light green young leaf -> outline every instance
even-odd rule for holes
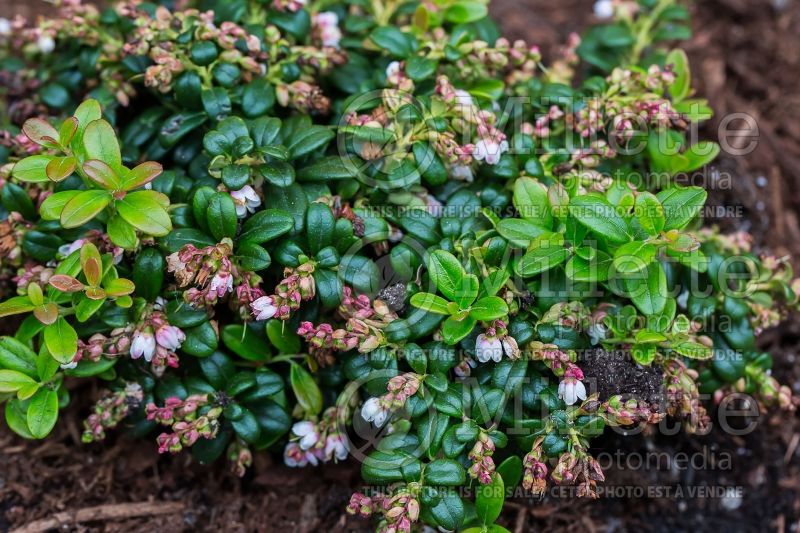
[[[89,190],[80,192],[67,202],[62,209],[60,216],[61,225],[65,228],[74,228],[82,225],[97,216],[110,202],[112,197],[109,192],[101,190]]]
[[[33,310],[35,306],[27,296],[14,296],[0,303],[0,317],[2,317],[29,312]]]
[[[163,206],[163,195],[155,191],[144,190],[129,193],[121,200],[115,202],[119,215],[132,226],[147,234],[154,236],[165,236],[172,230],[172,224],[169,215]]]
[[[69,190],[55,193],[47,197],[41,205],[40,208],[40,215],[43,220],[59,220],[65,205],[83,191]]]
[[[114,129],[105,119],[98,119],[89,123],[83,133],[83,145],[87,159],[94,159],[102,161],[111,167],[117,174],[121,174],[122,166],[120,149]]]
[[[427,311],[439,314],[449,315],[448,305],[448,301],[434,294],[421,292],[422,293],[415,293],[410,300],[411,305]]]
[[[55,159],[53,156],[43,155],[33,155],[18,161],[14,166],[12,170],[12,177],[17,180],[25,182],[40,183],[49,181],[46,168],[50,162]]]
[[[497,296],[487,296],[476,301],[472,306],[470,312],[470,316],[475,319],[485,322],[498,319],[507,315],[509,311],[508,306],[504,300]]]
[[[24,387],[37,383],[34,379],[24,373],[14,370],[4,369],[0,369],[0,393],[16,392]]]

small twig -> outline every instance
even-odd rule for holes
[[[783,459],[785,465],[790,462],[793,455],[797,447],[800,442],[800,433],[794,433],[794,434],[790,442]]]
[[[525,531],[526,519],[528,514],[528,510],[522,506],[519,510],[518,508],[515,524],[514,533],[522,533]]]
[[[85,508],[72,512],[60,512],[48,518],[37,520],[12,531],[12,533],[37,533],[74,525],[84,522],[117,520],[145,516],[153,516],[177,513],[184,510],[185,504],[181,502],[137,502],[131,503],[111,504]]]

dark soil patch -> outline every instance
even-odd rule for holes
[[[197,465],[186,455],[158,457],[154,442],[110,438],[104,445],[81,445],[79,426],[96,391],[86,384],[72,393],[77,402],[63,414],[53,436],[45,442],[26,442],[0,428],[0,532],[68,511],[127,502],[182,502],[184,510],[164,516],[141,517],[64,525],[64,531],[370,531],[370,523],[348,517],[343,511],[351,491],[359,486],[358,464],[352,463],[315,469],[291,469],[280,464],[280,454],[256,454],[253,470],[240,481],[219,465],[210,468]],[[713,430],[708,436],[692,436],[668,427],[632,436],[609,430],[596,444],[607,478],[601,500],[576,500],[568,493],[552,492],[541,501],[514,500],[508,505],[500,522],[513,531],[543,530],[550,531],[798,531],[800,516],[800,426],[797,418],[778,413],[766,414],[752,433],[734,436],[721,430],[716,413],[712,411]],[[798,209],[800,205],[800,94],[796,88],[800,62],[800,4],[761,0],[708,0],[695,3],[694,38],[687,44],[699,94],[709,96],[718,116],[703,131],[705,138],[716,138],[720,119],[730,112],[746,112],[757,118],[760,136],[756,150],[745,156],[722,156],[713,168],[732,177],[723,185],[709,173],[710,203],[735,208],[734,215],[712,220],[727,229],[749,229],[764,249],[780,255],[790,253],[800,260]],[[571,31],[580,31],[591,19],[592,0],[494,0],[491,9],[507,36],[539,44],[549,56]],[[800,337],[800,321],[796,320],[761,336],[761,346],[775,355],[774,375],[800,395],[800,368],[796,363]],[[28,14],[34,3],[0,0],[0,16],[11,17],[20,5]],[[698,494],[698,487],[723,487],[723,494]],[[683,457],[701,458],[699,463],[684,465]],[[653,452],[670,461],[647,461]]]
[[[598,392],[600,401],[604,401],[615,395],[621,395],[623,400],[634,399],[641,401],[651,406],[655,410],[664,404],[663,372],[658,368],[653,366],[645,367],[637,364],[632,358],[629,351],[625,350],[607,351],[598,347],[583,352],[579,358],[578,364],[584,373],[587,383],[593,392]]]

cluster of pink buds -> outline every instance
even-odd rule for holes
[[[585,105],[572,115],[569,118],[572,123],[573,129],[582,137],[586,138],[595,136],[597,132],[603,129],[602,99],[594,97],[584,100]]]
[[[620,395],[615,395],[610,398],[600,406],[598,412],[604,419],[607,424],[614,426],[627,426],[637,424],[657,424],[666,416],[666,412],[659,412],[657,408],[634,398],[624,399]]]
[[[544,138],[550,135],[552,127],[552,123],[561,119],[565,116],[564,112],[556,105],[551,105],[549,108],[547,113],[536,118],[536,119],[531,132],[535,137]]]
[[[330,11],[315,13],[312,19],[312,39],[319,43],[324,47],[328,47],[339,48],[339,44],[342,37],[341,31],[339,27],[339,19],[337,13]]]
[[[765,305],[761,303],[749,301],[747,303],[751,310],[750,323],[754,330],[754,334],[758,336],[765,330],[776,326],[785,318],[781,311],[770,306]]]
[[[161,433],[157,438],[160,453],[176,453],[180,451],[186,446],[191,446],[200,438],[211,439],[215,437],[219,429],[219,418],[222,413],[222,407],[212,406],[208,411],[201,415],[199,413],[200,408],[210,404],[209,396],[203,394],[191,395],[185,400],[175,397],[166,398],[164,407],[159,407],[150,402],[145,409],[148,420],[153,420],[163,425],[171,426],[172,433]]]
[[[4,266],[9,264],[19,266],[22,250],[21,245],[24,235],[24,228],[25,224],[22,216],[19,213],[11,212],[6,220],[0,222],[0,263]]]
[[[543,460],[543,455],[542,444],[545,437],[539,437],[535,440],[530,452],[524,457],[523,466],[524,469],[523,474],[522,485],[524,489],[530,491],[536,496],[540,496],[544,494],[547,485],[546,480],[548,472],[548,468],[546,464]]]
[[[193,284],[195,285],[184,292],[184,299],[194,307],[199,307],[216,304],[218,300],[234,290],[234,279],[238,277],[238,270],[229,257],[232,255],[232,243],[225,238],[221,243],[200,249],[191,244],[184,245],[179,251],[169,255],[167,259],[167,270],[174,274],[180,288]]]
[[[567,41],[563,46],[559,48],[557,58],[551,64],[546,76],[548,81],[556,83],[561,83],[570,84],[575,73],[575,68],[580,61],[577,50],[581,43],[581,38],[579,34],[573,32],[568,35]]]
[[[299,309],[301,302],[313,299],[316,293],[316,288],[313,276],[315,267],[313,262],[306,262],[295,268],[285,268],[284,273],[284,278],[276,287],[273,295],[259,297],[250,304],[253,314],[257,320],[266,320],[274,317],[280,320],[288,320],[292,312]]]
[[[276,87],[276,99],[281,106],[286,107],[291,107],[307,113],[314,113],[327,114],[330,110],[330,101],[319,86],[302,80],[297,80],[289,84],[281,84]]]
[[[47,287],[50,278],[54,272],[53,268],[48,267],[31,263],[27,263],[22,267],[17,270],[17,275],[11,279],[16,283],[18,294],[27,294],[27,286],[31,283],[37,284],[43,289]]]
[[[598,166],[602,160],[615,157],[616,153],[603,139],[592,140],[589,146],[583,147],[575,150],[571,155],[571,160],[573,164],[578,164],[588,168],[593,168]],[[600,188],[594,187],[595,190],[603,190],[605,187]],[[601,180],[592,180],[596,182]]]
[[[360,516],[365,518],[378,513],[382,514],[382,519],[377,528],[378,533],[410,533],[413,524],[418,520],[420,508],[415,492],[418,488],[415,483],[398,489],[394,494],[377,494],[369,496],[359,492],[352,494],[347,509],[347,514]]]
[[[41,152],[45,150],[45,148],[31,140],[26,134],[22,133],[14,134],[6,130],[2,130],[0,133],[0,146],[3,146],[9,149],[14,155],[23,156],[33,155]]]
[[[346,509],[347,513],[351,515],[356,515],[365,518],[370,516],[380,508],[380,505],[383,499],[382,495],[371,497],[359,492],[356,492],[352,494]]]
[[[366,339],[369,332],[359,329],[352,329],[349,322],[345,328],[334,328],[330,323],[323,323],[317,326],[308,321],[302,321],[296,333],[304,338],[309,344],[310,349],[315,353],[324,353],[332,351],[348,351],[364,345],[366,351],[370,351],[375,348],[370,347],[372,343],[367,344]],[[358,324],[354,320],[353,324]]]
[[[252,464],[253,457],[250,449],[244,442],[239,439],[234,439],[232,443],[229,446],[227,452],[227,457],[231,464],[231,471],[238,477],[243,477],[247,470]]]
[[[187,68],[186,52],[176,45],[178,35],[190,31],[196,40],[213,42],[221,51],[219,56],[221,60],[238,65],[241,69],[243,81],[249,81],[254,75],[261,75],[266,55],[261,49],[261,42],[259,38],[249,33],[237,24],[227,21],[218,26],[214,22],[214,14],[210,11],[201,13],[195,9],[171,12],[163,7],[158,7],[153,18],[145,13],[137,11],[139,24],[122,48],[123,55],[147,55],[156,63],[149,67],[145,73],[145,85],[165,93],[171,90],[177,74]],[[240,41],[245,42],[244,51],[240,50],[236,45]]]
[[[767,406],[776,406],[788,411],[796,411],[796,400],[793,396],[791,388],[786,385],[782,385],[771,375],[771,371],[758,368],[754,368],[748,373],[748,377],[755,383],[758,398],[764,402]],[[740,392],[745,392],[748,388],[748,384],[746,378],[741,378],[730,387],[735,391]],[[720,389],[715,392],[715,402],[719,403],[724,394],[724,390]]]
[[[698,372],[694,369],[688,368],[681,360],[671,359],[666,363],[664,375],[667,399],[667,412],[672,416],[681,416],[685,418],[687,423],[686,429],[688,433],[705,433],[710,422],[710,418],[700,400],[697,382]]]
[[[340,461],[345,460],[349,453],[349,441],[345,433],[341,431],[341,412],[339,408],[334,406],[325,410],[319,421],[307,420],[295,423],[292,428],[290,441],[284,449],[284,463],[291,467],[303,467],[309,464],[316,466],[321,462]]]
[[[478,40],[466,43],[460,48],[463,54],[456,64],[457,68],[465,75],[477,79],[497,78],[507,73],[506,80],[509,85],[525,83],[535,75],[537,68],[541,61],[541,53],[538,46],[530,46],[525,41],[517,40],[512,43],[507,38],[500,38],[495,41],[494,45]]]
[[[554,344],[546,344],[539,341],[532,341],[528,346],[526,354],[530,360],[541,361],[558,376],[563,375],[568,365],[575,360],[575,355],[571,351],[569,354],[562,351]]]
[[[490,484],[492,481],[492,475],[495,471],[495,465],[492,456],[495,450],[495,444],[488,433],[481,431],[477,440],[467,457],[473,462],[468,471],[472,478],[477,479],[483,484]]]
[[[506,323],[500,320],[493,320],[484,333],[479,334],[476,340],[475,353],[476,358],[480,363],[485,363],[492,359],[495,362],[500,362],[504,355],[510,359],[514,360],[520,358],[520,350],[516,341],[513,337],[509,335]]]
[[[306,4],[306,0],[273,0],[272,5],[275,10],[283,12],[289,11],[290,12],[296,12],[303,8]]]
[[[87,360],[93,362],[99,361],[103,356],[112,358],[129,353],[131,345],[131,327],[117,328],[111,331],[108,336],[98,333],[94,334],[87,340],[78,339],[76,353],[71,362],[60,366],[65,369],[75,368],[80,360]]]
[[[414,82],[405,74],[404,67],[404,62],[392,61],[387,67],[385,72],[388,86],[394,89],[406,92],[413,92],[414,88]]]
[[[182,62],[172,51],[160,46],[153,46],[150,51],[150,57],[155,63],[147,68],[144,75],[144,85],[157,90],[162,93],[168,93],[172,88],[173,79],[185,69]],[[165,43],[165,46],[172,48],[169,44]]]
[[[377,529],[378,533],[410,533],[413,525],[419,518],[419,501],[416,494],[419,490],[418,484],[413,483],[395,490],[393,494],[377,494],[371,497],[359,492],[354,493],[350,498],[350,502],[347,506],[347,514],[357,515],[365,518],[377,513],[381,513],[382,517]]]
[[[410,533],[412,528],[412,524],[418,520],[420,509],[420,505],[416,496],[410,491],[406,489],[401,489],[393,495],[383,498],[380,504],[380,510],[383,515],[383,519],[378,528],[379,533]]]
[[[143,400],[143,392],[141,386],[136,383],[128,383],[124,389],[116,392],[106,390],[101,398],[95,405],[90,416],[84,422],[84,431],[82,437],[83,442],[88,443],[103,440],[106,435],[106,430],[116,427],[129,413],[131,409],[135,409]]]
[[[387,388],[388,392],[380,397],[374,397],[367,400],[362,406],[361,413],[362,418],[378,427],[383,426],[388,419],[392,411],[402,408],[407,400],[417,392],[421,383],[420,376],[414,373],[404,373],[390,379]]]
[[[650,90],[662,93],[666,92],[669,87],[675,82],[676,77],[672,69],[672,65],[668,65],[663,69],[657,64],[652,64],[648,69],[647,74],[643,82],[645,87]]]
[[[468,92],[456,89],[447,77],[443,75],[437,78],[436,85],[436,92],[449,107],[450,122],[453,130],[462,132],[477,141],[460,146],[452,132],[430,132],[430,139],[438,154],[450,163],[469,164],[475,161],[482,161],[487,164],[494,165],[498,163],[503,153],[509,151],[509,145],[505,135],[496,125],[497,117],[492,111],[483,110],[476,106],[472,97]],[[475,132],[473,137],[472,131],[473,126]]]
[[[552,480],[560,485],[578,484],[577,497],[597,498],[596,488],[597,482],[603,482],[605,478],[599,463],[583,449],[577,446],[571,451],[565,452],[560,456],[551,476]]]
[[[338,309],[338,314],[347,321],[344,328],[335,328],[326,322],[317,326],[307,321],[301,323],[297,333],[306,340],[315,351],[347,351],[358,348],[359,352],[366,353],[372,351],[385,344],[385,337],[382,330],[398,316],[391,310],[386,303],[378,299],[372,301],[365,295],[354,296],[351,287],[344,287],[342,302]]]

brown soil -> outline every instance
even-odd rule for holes
[[[350,463],[326,468],[293,470],[279,464],[280,458],[259,453],[250,472],[240,481],[219,466],[208,468],[193,464],[188,456],[158,457],[153,442],[110,438],[104,445],[80,445],[79,426],[87,404],[77,401],[62,417],[52,437],[44,442],[25,442],[0,428],[0,532],[29,525],[28,532],[62,524],[65,531],[254,531],[371,530],[367,522],[346,517],[344,507],[352,490],[358,486],[358,466]],[[798,531],[800,527],[800,426],[797,418],[775,413],[763,416],[756,431],[744,436],[729,435],[716,427],[709,436],[665,435],[663,431],[628,437],[608,431],[598,443],[597,451],[621,451],[622,464],[608,468],[605,488],[662,486],[662,494],[626,495],[619,491],[595,501],[579,500],[557,493],[535,502],[517,498],[508,505],[500,521],[511,530],[664,531],[687,530]],[[741,207],[741,217],[714,221],[727,228],[740,227],[752,231],[765,250],[800,257],[800,231],[797,218],[800,199],[800,94],[795,87],[800,67],[800,4],[775,0],[707,0],[694,5],[694,36],[688,47],[699,93],[710,97],[718,118],[705,128],[704,135],[715,139],[719,118],[730,112],[745,112],[757,118],[760,135],[757,150],[745,157],[723,156],[714,167],[731,175],[729,190],[714,186],[724,180],[709,179],[712,204]],[[569,32],[582,29],[591,19],[592,0],[494,0],[492,10],[508,36],[525,38],[550,54]],[[761,337],[763,348],[775,354],[775,376],[800,394],[800,369],[794,360],[800,343],[800,321],[795,320]],[[669,467],[660,462],[647,468],[625,463],[625,458],[650,451],[662,452],[676,460],[682,454],[700,454],[706,463],[694,466],[676,462]],[[741,487],[741,498],[733,489],[724,497],[703,497],[689,491],[698,486]],[[72,397],[91,398],[96,391],[84,384]],[[0,1],[0,17],[20,12],[8,6],[17,3]],[[665,494],[668,487],[684,487],[683,494]]]

